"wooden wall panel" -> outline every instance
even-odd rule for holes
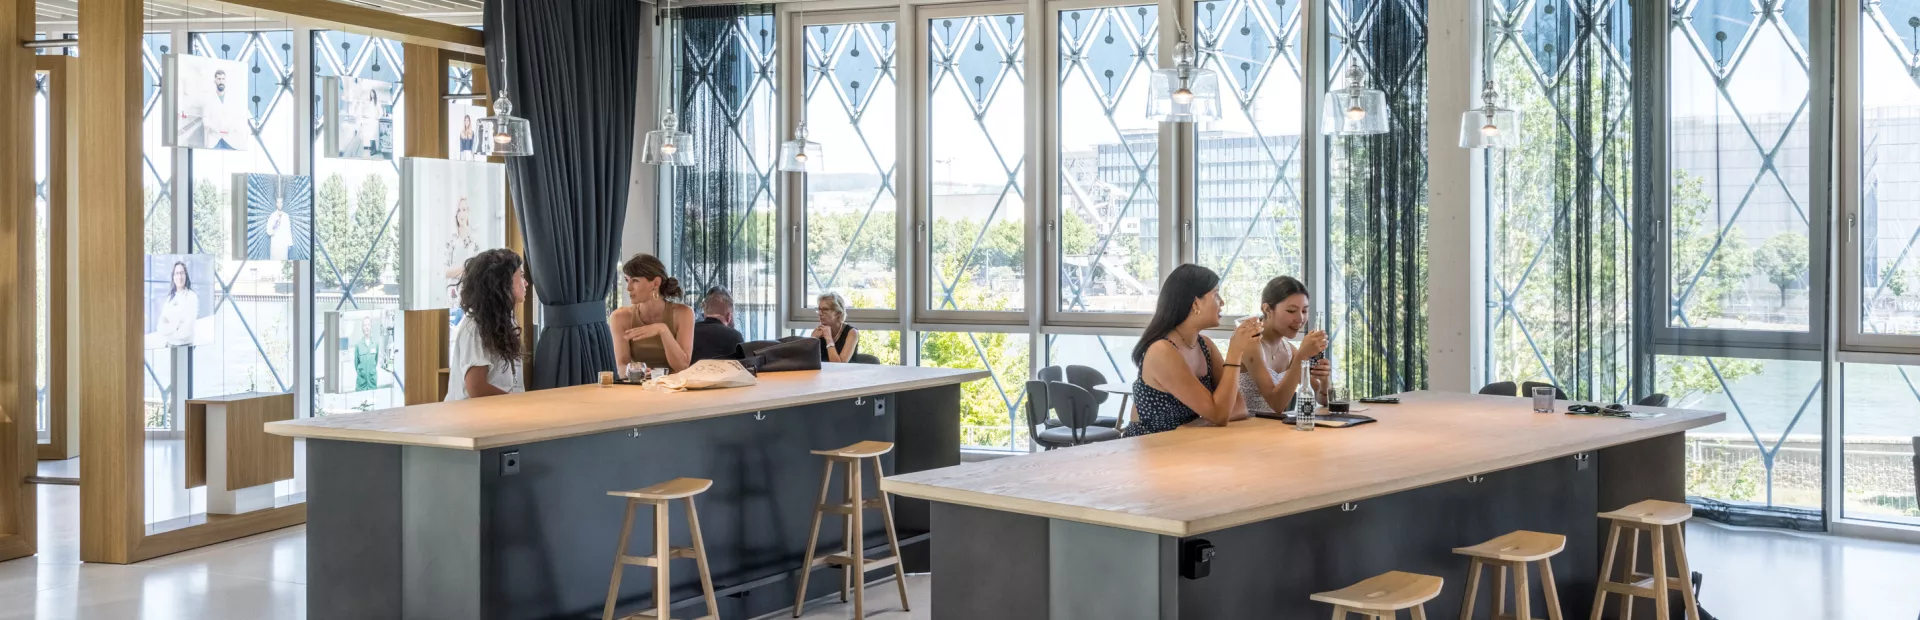
[[[130,563],[142,535],[144,511],[143,386],[141,381],[143,306],[141,291],[144,210],[140,171],[142,92],[140,56],[144,4],[139,0],[89,0],[80,6],[80,37],[89,42],[80,63],[80,153],[80,216],[87,223],[78,236],[79,271],[90,276],[79,281],[78,342],[92,362],[81,379],[81,450],[90,456],[81,462],[81,558],[88,562]]]
[[[267,423],[294,419],[295,399],[292,393],[266,395],[227,402],[227,438],[228,488],[241,489],[294,478],[294,438],[268,434],[263,427]]]
[[[445,395],[448,376],[442,371],[447,368],[449,332],[447,326],[449,315],[447,310],[404,311],[404,348],[406,359],[404,374],[406,384],[405,401],[408,406],[442,401]]]
[[[0,178],[0,482],[0,540],[0,561],[33,553],[36,538],[35,489],[24,480],[35,472],[37,453],[34,436],[36,401],[35,215],[33,188],[33,55],[17,42],[34,39],[35,16],[33,0],[0,0],[0,63],[0,108]]]
[[[185,406],[182,416],[182,429],[184,437],[184,471],[183,480],[184,488],[190,489],[205,486],[207,482],[207,404],[202,401],[189,401]]]

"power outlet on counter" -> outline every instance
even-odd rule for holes
[[[874,413],[875,417],[878,417],[886,415],[887,409],[887,399],[883,397],[873,399],[874,407]]]

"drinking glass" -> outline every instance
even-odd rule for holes
[[[1550,386],[1537,386],[1532,388],[1533,411],[1537,413],[1550,413],[1554,412],[1555,388]]]
[[[626,374],[627,380],[631,382],[638,382],[645,381],[649,376],[649,372],[648,365],[643,362],[633,361],[627,365]]]

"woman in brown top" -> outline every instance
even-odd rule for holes
[[[615,352],[617,366],[622,372],[630,362],[639,361],[655,368],[668,368],[672,372],[680,372],[691,364],[694,315],[691,307],[668,300],[683,294],[678,280],[667,275],[663,263],[653,255],[639,253],[621,266],[631,305],[616,309],[608,319],[616,343]]]

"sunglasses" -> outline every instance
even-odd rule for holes
[[[1581,404],[1569,405],[1567,413],[1571,415],[1594,415],[1625,418],[1630,417],[1629,412],[1624,406],[1616,403],[1604,406]]]

